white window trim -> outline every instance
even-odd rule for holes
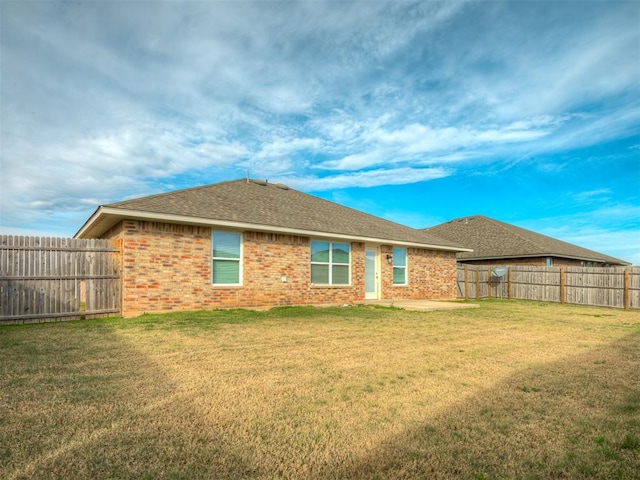
[[[211,230],[211,276],[210,281],[212,286],[217,287],[235,287],[243,285],[243,254],[244,240],[242,232],[223,230]],[[213,253],[214,251],[214,242],[213,237],[216,232],[221,233],[237,234],[240,238],[240,252],[238,260],[224,257],[214,257]],[[213,263],[215,260],[232,261],[237,261],[239,265],[239,283],[214,283],[214,278]]]
[[[393,254],[392,277],[392,286],[408,286],[408,265],[409,261],[408,256],[408,249],[400,247],[393,247],[392,254]],[[395,260],[396,256],[395,254],[395,250],[405,250],[405,266],[395,266]],[[395,280],[393,274],[396,268],[400,269],[404,269],[404,283],[395,283]]]
[[[324,265],[328,266],[329,278],[329,283],[323,283],[321,284],[312,282],[310,285],[326,287],[351,287],[351,272],[352,250],[351,242],[339,241],[334,241],[322,239],[311,239],[309,245],[309,249],[311,252],[311,244],[315,241],[329,244],[330,257],[329,262],[315,262],[310,260],[310,265]],[[333,263],[333,243],[344,244],[348,245],[349,251],[349,263]],[[332,276],[334,272],[332,268],[334,265],[339,266],[348,266],[348,283],[342,284],[334,284]],[[309,273],[311,280],[311,267]],[[311,253],[309,257],[311,259]]]

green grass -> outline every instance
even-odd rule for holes
[[[488,478],[640,478],[640,316],[637,312],[528,302],[480,301],[480,308],[445,312],[409,312],[397,309],[360,307],[330,308],[286,307],[263,312],[236,310],[147,315],[132,319],[104,319],[57,323],[5,326],[0,329],[0,479],[148,478],[289,478],[293,479]]]

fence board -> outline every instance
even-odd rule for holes
[[[640,309],[640,267],[595,268],[579,267],[549,267],[515,266],[508,267],[508,273],[501,281],[496,277],[491,277],[491,266],[458,265],[458,291],[460,298],[465,298],[464,292],[468,293],[468,299],[491,298],[507,298],[553,302],[564,302],[574,304],[622,308]],[[466,267],[466,284],[463,272]]]
[[[629,269],[628,292],[628,300],[629,308],[634,309],[640,309],[640,267],[637,267]]]
[[[0,322],[43,321],[86,317],[91,318],[109,315],[119,315],[121,310],[120,293],[119,249],[109,240],[87,240],[62,238],[6,236],[0,236]]]

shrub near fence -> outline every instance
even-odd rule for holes
[[[110,240],[4,236],[0,236],[0,323],[14,323],[120,315],[121,296],[120,289],[119,250]]]
[[[496,267],[465,265],[458,265],[457,273],[459,298],[471,299],[488,298],[502,298],[530,300],[633,309],[640,309],[640,267],[612,268],[554,267],[517,266],[506,267],[508,272],[501,278],[493,274]]]

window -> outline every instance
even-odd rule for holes
[[[406,258],[406,249],[400,248],[393,248],[393,285],[407,285],[407,277],[406,273],[407,269]]]
[[[215,285],[241,285],[240,275],[241,269],[241,234],[228,232],[213,232],[212,237],[212,283]]]
[[[315,284],[326,285],[348,285],[350,277],[350,248],[349,244],[320,241],[311,241],[311,282]]]
[[[549,268],[553,266],[553,261],[552,257],[547,257],[546,260],[546,267]]]

